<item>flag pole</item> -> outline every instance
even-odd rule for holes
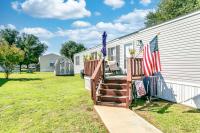
[[[140,54],[141,53],[142,53],[144,46],[143,44],[143,47],[135,57],[136,59]],[[155,35],[159,36],[160,34],[160,32],[159,32]],[[139,43],[143,43],[142,40],[138,40],[142,42]]]

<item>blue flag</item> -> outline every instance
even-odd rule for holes
[[[102,36],[102,44],[103,46],[101,51],[104,57],[106,56],[106,41],[107,35],[105,31],[104,32]]]

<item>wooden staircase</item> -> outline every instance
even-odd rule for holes
[[[128,108],[132,101],[132,94],[133,90],[132,85],[132,81],[135,80],[141,79],[141,78],[144,74],[142,67],[142,61],[144,61],[140,58],[130,58],[128,59],[127,68],[127,76],[123,78],[106,78],[105,79],[103,65],[104,67],[104,62],[102,59],[100,60],[87,61],[84,65],[85,71],[84,69],[84,74],[88,76],[91,76],[91,97],[94,103],[94,104],[107,106],[124,107]]]
[[[127,107],[128,90],[127,89],[127,80],[125,79],[107,79],[104,81],[105,82],[100,84],[100,88],[98,92],[97,99],[97,104],[100,105],[108,106],[123,107]]]

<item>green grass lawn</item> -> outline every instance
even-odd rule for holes
[[[106,130],[93,110],[93,104],[90,98],[90,94],[84,87],[83,80],[78,77],[80,76],[70,76],[66,77],[62,76],[58,77],[54,76],[53,73],[41,73],[25,74],[27,73],[19,74],[12,74],[9,81],[4,79],[4,74],[0,73],[0,132],[4,133],[11,132],[24,132],[28,133],[30,132],[37,133],[52,132],[56,133],[69,132],[81,132],[85,133],[100,132],[106,132]]]
[[[178,104],[173,103],[165,101],[160,100],[156,101],[154,101],[151,103],[145,103],[144,100],[139,100],[138,102],[138,106],[133,108],[136,112],[138,114],[154,125],[158,128],[165,133],[200,133],[200,110],[195,109]]]

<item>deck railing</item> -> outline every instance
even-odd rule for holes
[[[98,63],[97,67],[95,69],[94,73],[92,74],[91,81],[91,96],[95,104],[96,104],[97,100],[96,99],[96,92],[101,79],[102,79],[103,75],[103,60],[100,60]]]
[[[126,102],[127,102],[127,106],[129,106],[129,105],[132,101],[132,89],[131,84],[132,86],[132,80],[135,80],[143,78],[141,77],[144,76],[144,72],[142,66],[143,68],[143,59],[141,58],[129,58],[127,64],[128,68],[127,66],[127,88],[128,96],[130,97],[127,97]]]
[[[92,76],[92,75],[94,72],[96,67],[97,67],[99,60],[91,60],[89,61],[85,61],[84,64],[84,75],[88,76]]]

